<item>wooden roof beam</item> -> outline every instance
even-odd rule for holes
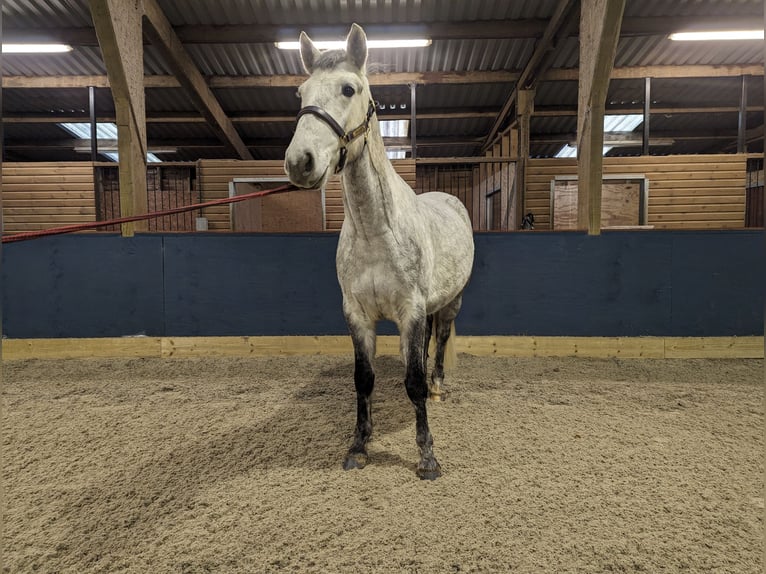
[[[575,0],[559,0],[552,16],[547,25],[542,37],[537,43],[534,51],[521,74],[520,78],[504,103],[491,128],[482,147],[483,151],[488,149],[493,143],[502,126],[506,121],[516,101],[519,90],[534,90],[543,71],[540,67],[547,53],[551,50],[554,40],[566,23],[574,5],[576,4]]]
[[[648,77],[674,79],[700,77],[738,77],[743,75],[764,76],[764,64],[742,65],[689,65],[681,66],[663,65],[614,68],[610,79],[638,79]],[[518,81],[521,73],[517,71],[484,71],[476,72],[381,73],[368,75],[371,86],[403,86],[414,83],[420,85],[493,83],[509,83]],[[33,89],[86,88],[91,86],[99,88],[110,88],[107,75],[62,75],[58,76],[2,76],[2,87],[9,89]],[[267,76],[213,76],[202,79],[212,88],[298,87],[307,77],[302,75],[271,75]],[[163,75],[144,76],[144,88],[177,88],[182,85],[175,76]],[[543,73],[539,81],[577,81],[580,69],[553,69]]]
[[[240,159],[249,160],[254,158],[212,92],[205,79],[188,54],[156,0],[143,0],[144,7],[145,31],[151,42],[164,56],[181,86],[185,89],[194,104],[206,119],[219,137],[236,152]]]

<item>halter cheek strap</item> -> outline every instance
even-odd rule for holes
[[[340,141],[340,155],[338,163],[335,169],[336,174],[340,172],[345,166],[347,155],[347,145],[368,131],[370,119],[375,112],[375,102],[370,100],[368,106],[365,121],[354,129],[346,132],[334,118],[327,112],[323,109],[317,106],[307,106],[302,108],[298,113],[296,117],[296,122],[304,115],[308,114],[316,116],[323,121],[337,134]]]

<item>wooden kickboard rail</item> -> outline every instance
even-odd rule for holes
[[[7,360],[95,358],[174,358],[316,355],[353,355],[351,342],[348,336],[262,336],[258,337],[142,337],[73,339],[3,339],[2,344],[2,359]],[[764,337],[691,337],[687,338],[643,337],[458,337],[456,341],[457,352],[477,356],[514,357],[562,357],[680,359],[704,358],[713,359],[762,359],[764,355]],[[379,336],[377,347],[378,355],[399,355],[399,338],[395,336]]]

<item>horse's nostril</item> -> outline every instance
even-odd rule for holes
[[[312,154],[307,152],[305,156],[304,163],[304,173],[308,174],[312,172],[314,167],[314,159]]]

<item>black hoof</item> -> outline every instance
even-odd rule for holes
[[[359,469],[364,468],[367,463],[367,455],[363,453],[348,453],[343,463],[344,470]]]
[[[438,462],[434,461],[433,464],[424,465],[417,468],[417,473],[418,477],[422,480],[434,480],[438,478],[442,475],[440,466],[439,466]]]

